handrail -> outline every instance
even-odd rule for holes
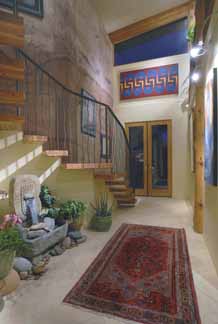
[[[69,156],[63,159],[64,163],[92,163],[104,161],[112,161],[112,172],[115,174],[126,174],[129,184],[134,188],[133,176],[134,168],[134,159],[124,127],[109,105],[72,90],[57,79],[29,56],[29,55],[19,48],[19,55],[25,62],[25,68],[26,75],[23,86],[26,97],[23,113],[25,118],[24,131],[26,135],[36,135],[47,136],[49,139],[45,145],[46,149],[57,150],[69,150]],[[95,109],[94,119],[88,120]],[[88,109],[90,103],[94,103],[92,109],[92,104]]]
[[[76,96],[82,98],[80,99],[85,99],[95,103],[103,106],[107,109],[108,109],[115,119],[121,128],[123,132],[126,142],[130,152],[130,148],[129,143],[126,133],[126,132],[122,124],[113,111],[110,106],[109,106],[104,103],[91,98],[85,96],[79,93],[72,90],[66,86],[58,80],[51,74],[46,70],[39,64],[36,62],[27,54],[22,50],[18,48],[18,52],[29,61],[45,74],[57,84],[61,87],[66,91]]]

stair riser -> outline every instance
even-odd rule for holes
[[[19,133],[11,135],[5,138],[0,139],[0,150],[10,146],[11,145],[12,145],[23,139],[23,134],[24,133],[20,132]]]
[[[3,169],[0,170],[0,182],[5,180],[8,177],[24,166],[29,162],[42,153],[42,146],[39,146],[33,151],[25,155],[21,158],[19,159],[7,166]]]

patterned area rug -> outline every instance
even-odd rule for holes
[[[64,299],[65,303],[82,307],[146,324],[201,324],[194,286],[185,233],[184,229],[177,229],[127,224],[122,224],[79,281]]]

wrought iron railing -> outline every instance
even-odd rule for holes
[[[73,91],[60,82],[20,49],[19,54],[23,59],[25,63],[25,75],[24,82],[25,102],[24,109],[20,110],[24,116],[24,132],[28,135],[39,135],[48,137],[48,141],[45,145],[47,150],[64,150],[68,151],[68,157],[64,157],[64,163],[112,163],[112,173],[127,175],[125,176],[130,182],[129,173],[130,175],[131,156],[129,144],[124,128],[114,113],[108,105],[95,100],[87,95],[81,94]]]

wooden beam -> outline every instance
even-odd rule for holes
[[[23,19],[19,17],[16,17],[12,15],[2,11],[0,11],[0,44],[5,45],[13,46],[19,48],[23,48],[24,46],[24,26]]]
[[[11,63],[0,63],[0,77],[3,78],[17,80],[24,80],[24,63],[19,61],[15,61]]]
[[[173,22],[178,20],[189,16],[190,11],[194,5],[194,1],[189,1],[189,2],[160,13],[151,17],[146,18],[130,25],[113,32],[109,34],[109,36],[113,44],[116,44],[124,41],[139,35],[145,33]]]
[[[205,195],[204,166],[204,85],[196,85],[196,96],[195,119],[195,193],[194,216],[194,227],[195,231],[199,233],[203,233],[204,225],[204,219],[205,199]]]
[[[22,117],[15,115],[10,115],[0,114],[0,123],[1,121],[4,122],[13,122],[15,121],[17,123],[24,123],[24,117]]]
[[[23,106],[25,98],[24,99],[24,94],[23,92],[9,91],[0,91],[0,104],[4,105],[8,105]]]

